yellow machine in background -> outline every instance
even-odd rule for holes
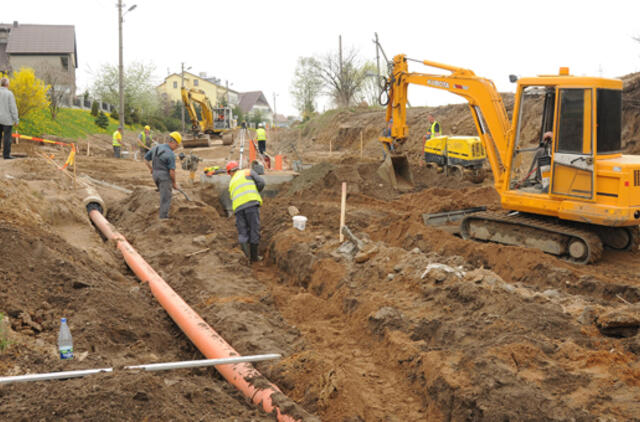
[[[183,147],[190,147],[209,146],[209,139],[222,139],[224,145],[229,145],[233,143],[233,121],[232,110],[228,107],[214,108],[203,90],[193,88],[189,89],[183,87],[181,90],[181,95],[183,103],[188,112],[192,125],[191,130],[193,134],[192,138],[183,139]],[[200,108],[202,120],[199,120],[195,105],[197,104]]]
[[[531,247],[581,263],[596,262],[600,257],[604,246],[616,249],[637,250],[640,239],[638,227],[640,223],[640,157],[621,154],[622,110],[622,80],[572,76],[567,68],[561,68],[558,74],[518,79],[512,122],[508,116],[501,97],[492,81],[476,76],[473,71],[435,62],[409,59],[403,54],[393,58],[392,70],[386,83],[388,99],[386,117],[390,135],[380,138],[386,151],[386,158],[378,173],[392,180],[407,176],[406,157],[402,157],[402,147],[409,134],[406,122],[407,90],[410,83],[448,91],[466,99],[480,139],[483,143],[494,178],[494,185],[501,198],[502,208],[516,213],[476,213],[463,216],[459,232],[466,238]],[[526,184],[520,163],[522,154],[532,150],[528,145],[537,144],[546,132],[551,132],[549,156],[536,156],[534,167],[550,169],[544,173],[548,183]],[[539,130],[537,139],[527,139],[522,121],[525,114],[529,119],[535,113]],[[408,72],[408,61],[447,71],[445,75]]]
[[[483,181],[485,177],[483,167],[486,157],[486,152],[479,137],[467,136],[440,136],[429,139],[426,139],[424,145],[424,159],[428,167],[435,169],[448,175],[460,180],[467,178],[475,183],[479,183]]]

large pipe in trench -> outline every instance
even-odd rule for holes
[[[206,358],[212,359],[241,356],[192,309],[153,269],[109,222],[101,213],[105,204],[95,191],[88,190],[89,194],[83,201],[91,220],[107,239],[115,242],[130,269],[137,275],[142,282],[147,282],[153,294],[174,321]],[[234,364],[215,366],[219,373],[255,404],[270,414],[274,414],[280,422],[319,421],[317,417],[311,415],[282,393],[277,386],[269,381],[249,363]]]

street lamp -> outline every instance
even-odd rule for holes
[[[184,101],[181,100],[181,115],[182,131],[184,134],[185,128],[185,114]],[[182,62],[181,65],[181,94],[182,92],[182,88],[184,88],[184,72],[190,70],[192,66],[190,66],[186,68],[184,66],[184,62]]]
[[[137,5],[133,5],[123,13],[122,10],[123,7],[122,0],[118,0],[118,10],[119,32],[119,126],[124,129],[124,97],[123,66],[123,37],[122,33],[123,19],[125,14],[135,9]]]
[[[274,131],[277,126],[277,116],[276,101],[276,97],[280,95],[274,92],[273,94],[274,110],[273,121]]]

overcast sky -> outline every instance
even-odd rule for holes
[[[298,56],[320,55],[337,50],[338,36],[342,34],[343,48],[356,48],[363,59],[375,60],[374,31],[378,34],[388,58],[401,52],[414,59],[425,59],[471,69],[478,75],[492,79],[500,91],[513,91],[515,86],[507,81],[510,73],[522,76],[556,73],[560,66],[569,66],[572,74],[618,77],[640,70],[640,44],[631,38],[640,35],[640,1],[636,0],[438,1],[367,0],[267,1],[127,0],[126,7],[138,6],[124,17],[124,64],[136,61],[154,65],[156,82],[160,83],[169,72],[179,72],[182,61],[196,74],[202,72],[230,82],[231,88],[240,92],[262,90],[272,107],[275,92],[277,113],[297,114],[289,91]],[[91,84],[95,73],[103,63],[118,64],[118,33],[116,0],[22,0],[3,2],[1,23],[66,24],[75,25],[79,65],[77,72],[79,93]],[[409,98],[413,106],[426,105],[431,106],[460,101],[456,96],[429,88],[411,87]],[[434,70],[410,64],[411,71],[430,72]]]

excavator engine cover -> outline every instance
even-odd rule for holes
[[[387,153],[386,158],[377,170],[377,174],[384,180],[397,190],[410,190],[413,186],[413,179],[409,163],[406,155],[392,155]]]

